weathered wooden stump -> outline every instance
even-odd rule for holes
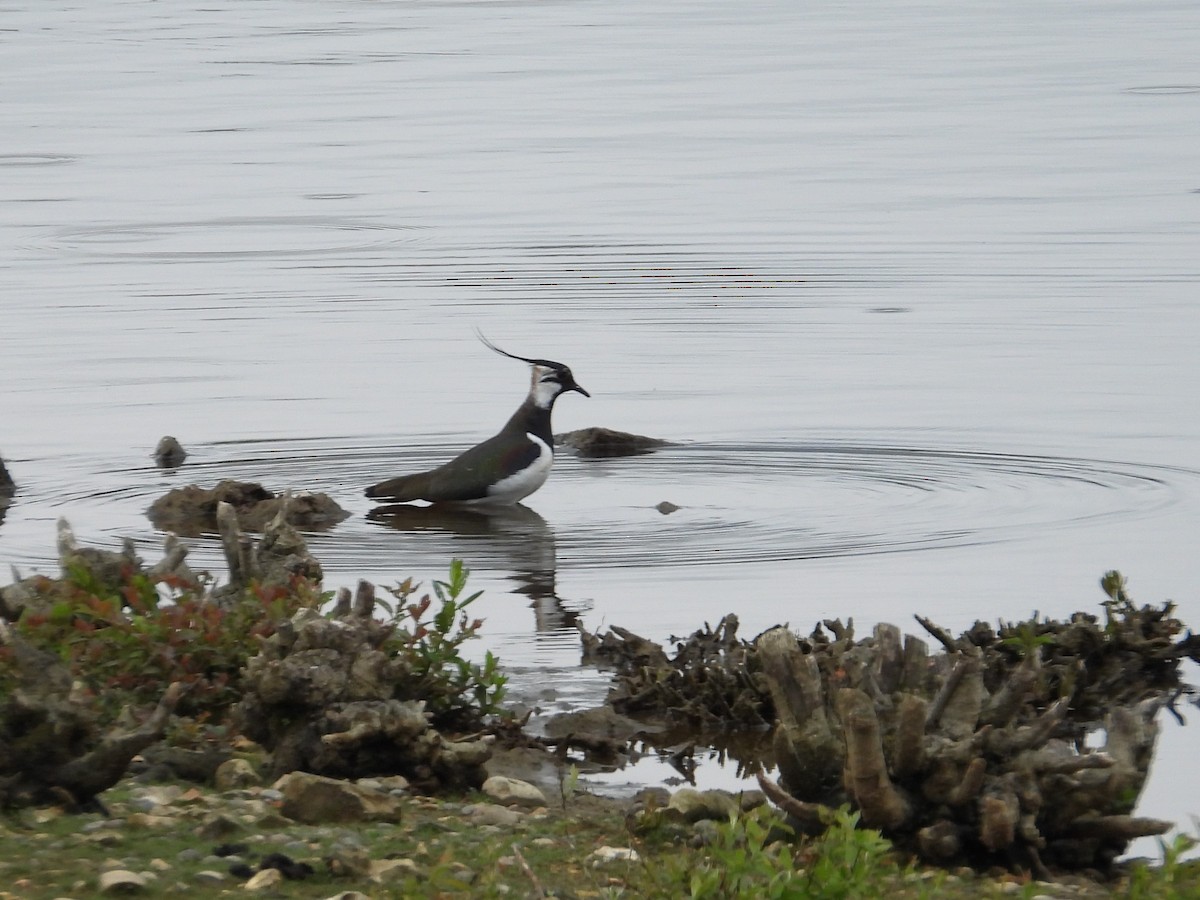
[[[822,810],[848,803],[861,812],[862,822],[931,861],[1010,865],[1045,874],[1048,866],[1106,868],[1134,837],[1165,833],[1172,823],[1130,815],[1148,774],[1158,730],[1154,718],[1164,699],[1154,685],[1155,652],[1171,648],[1146,632],[1147,620],[1162,621],[1157,610],[1127,608],[1104,629],[1084,616],[1057,630],[1049,622],[1043,634],[987,636],[978,631],[955,640],[928,622],[922,622],[947,651],[931,656],[925,642],[884,623],[866,640],[854,640],[853,629],[833,622],[834,641],[817,632],[804,642],[785,628],[774,628],[757,638],[757,652],[778,717],[773,740],[783,793],[764,783],[772,797],[807,830],[821,828]],[[1090,630],[1090,656],[1065,652],[1061,634],[1077,637]],[[1075,713],[1100,708],[1097,691],[1107,692],[1110,702],[1102,720]],[[1102,727],[1104,747],[1089,750],[1084,737]],[[1110,682],[1121,656],[1127,681],[1118,689]]]

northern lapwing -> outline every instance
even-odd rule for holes
[[[520,357],[500,349],[479,334],[484,344],[500,354],[532,365],[532,380],[528,396],[500,431],[493,437],[469,449],[450,461],[430,471],[396,477],[379,483],[366,490],[366,497],[390,503],[404,503],[420,500],[436,503],[484,504],[514,504],[536,491],[545,483],[553,464],[553,437],[551,429],[551,412],[556,399],[563,393],[574,391],[590,398],[589,393],[576,382],[569,367],[554,361]]]

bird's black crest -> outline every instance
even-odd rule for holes
[[[486,338],[481,331],[476,330],[476,333],[481,342],[490,349],[499,354],[519,361],[523,361],[532,365],[538,365],[560,370],[568,369],[569,367],[561,363],[545,359],[529,358],[521,357],[503,350],[495,345]]]

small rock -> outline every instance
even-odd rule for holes
[[[156,465],[162,468],[175,468],[182,464],[188,454],[175,437],[167,435],[161,438],[156,446],[153,455]]]
[[[243,830],[243,825],[232,818],[221,814],[210,814],[204,818],[201,824],[195,831],[198,837],[207,840],[218,839],[239,831]]]
[[[740,792],[737,796],[738,803],[742,812],[748,812],[763,806],[767,803],[766,795],[760,790],[755,789]]]
[[[580,456],[589,457],[615,457],[645,454],[669,444],[666,440],[623,432],[601,427],[592,427],[555,435],[555,443],[575,449]]]
[[[242,886],[246,891],[264,891],[274,889],[283,883],[284,876],[278,869],[268,868],[258,872]]]
[[[336,847],[326,859],[326,864],[331,874],[336,877],[366,878],[370,876],[372,862],[367,852],[361,848],[343,847]]]
[[[521,813],[511,809],[493,804],[475,804],[464,808],[463,812],[471,818],[472,822],[478,825],[491,825],[503,827],[511,827],[520,823],[523,817]]]
[[[226,791],[260,785],[263,781],[248,761],[240,758],[234,758],[225,761],[217,767],[214,777],[214,783],[217,791]]]
[[[2,458],[0,458],[0,497],[9,498],[16,492],[16,485],[6,467]]]
[[[397,798],[386,793],[335,779],[302,772],[292,772],[275,783],[283,792],[282,814],[290,819],[308,824],[316,824],[326,822],[377,821],[400,822],[402,806]]]
[[[668,515],[682,508],[681,507],[669,501],[664,500],[657,504],[654,508],[663,515]]]
[[[729,792],[717,790],[699,791],[689,788],[682,788],[673,794],[667,808],[678,811],[688,822],[695,822],[704,819],[726,821],[740,810],[738,802]]]
[[[545,806],[547,802],[545,795],[537,786],[521,780],[498,775],[487,778],[482,787],[482,792],[501,803],[530,807],[538,807]]]
[[[591,853],[588,858],[594,866],[620,861],[637,862],[640,858],[635,849],[606,846],[601,846]]]
[[[394,859],[376,860],[371,862],[369,872],[369,878],[372,882],[383,885],[396,883],[410,877],[421,875],[417,864],[410,859]]]
[[[109,894],[132,894],[143,890],[146,886],[147,882],[140,874],[124,869],[115,869],[104,872],[99,876],[98,885],[100,893]]]
[[[178,820],[172,816],[158,815],[147,813],[132,813],[124,819],[127,827],[136,829],[161,830],[178,824]]]
[[[401,775],[391,775],[373,779],[377,784],[379,789],[384,791],[393,793],[398,792],[406,792],[410,790],[410,783],[408,779]]]

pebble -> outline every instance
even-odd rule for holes
[[[146,887],[147,882],[140,874],[124,869],[114,869],[100,873],[98,881],[99,893],[114,894],[136,893]]]
[[[482,785],[483,793],[502,803],[519,805],[529,807],[541,807],[546,805],[547,801],[545,796],[541,790],[533,784],[518,779],[501,776],[491,776]]]
[[[474,823],[485,826],[513,827],[522,821],[522,814],[506,807],[490,804],[473,804],[462,811],[471,818]]]
[[[606,846],[601,846],[591,853],[588,857],[593,866],[620,861],[635,862],[641,859],[635,849]]]
[[[272,890],[282,884],[284,877],[281,871],[272,867],[258,872],[243,885],[245,891],[267,891]]]

